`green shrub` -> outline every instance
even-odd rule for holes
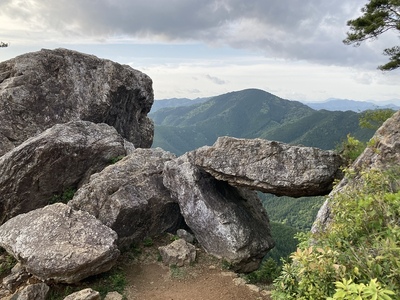
[[[50,199],[48,203],[50,204],[59,203],[57,202],[66,203],[72,199],[76,191],[76,189],[74,188],[68,188],[60,194],[53,195],[51,199]]]
[[[109,164],[114,164],[121,160],[125,157],[124,155],[120,155],[120,156],[113,157],[109,160]]]
[[[328,231],[310,236],[304,239],[295,253],[291,255],[292,263],[284,265],[281,274],[275,281],[273,299],[326,299],[331,296],[335,299],[357,299],[351,293],[355,289],[365,297],[359,299],[396,299],[390,295],[400,295],[400,192],[395,192],[393,186],[397,189],[400,176],[399,170],[394,169],[389,172],[370,171],[361,174],[360,185],[353,189],[348,189],[344,192],[336,194],[331,203],[333,220]]]
[[[7,275],[17,262],[14,258],[14,257],[9,254],[2,248],[0,248],[0,256],[1,254],[3,258],[4,259],[0,260],[0,276],[4,276]]]
[[[148,247],[150,247],[154,245],[154,242],[151,237],[147,237],[145,238],[144,238],[143,242],[143,246]]]
[[[346,160],[349,165],[364,151],[367,145],[367,144],[360,141],[349,134],[347,136],[347,140],[343,141],[341,145],[339,146],[337,150],[341,153],[342,157]]]

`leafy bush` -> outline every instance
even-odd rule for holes
[[[348,164],[351,164],[365,149],[367,145],[367,144],[360,141],[349,134],[347,136],[347,140],[343,141],[341,145],[338,148],[338,149],[342,156],[346,160]]]
[[[400,294],[400,192],[398,192],[400,173],[399,169],[395,169],[384,173],[374,170],[361,174],[360,183],[356,188],[349,188],[344,192],[336,194],[331,203],[332,214],[334,218],[328,231],[304,238],[297,251],[291,255],[292,263],[288,263],[283,266],[281,274],[275,281],[274,299],[326,299],[331,296],[335,299],[362,299],[397,299],[390,296]]]

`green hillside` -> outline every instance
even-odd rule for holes
[[[264,91],[255,89],[248,89],[243,91],[233,92],[214,97],[207,101],[196,105],[161,109],[149,115],[155,122],[155,133],[153,147],[159,147],[179,155],[205,145],[212,145],[219,136],[231,136],[241,138],[262,138],[296,144],[318,147],[324,149],[334,149],[349,133],[361,140],[368,140],[373,134],[372,130],[360,129],[358,125],[359,114],[351,111],[343,112],[338,111],[314,110],[300,102],[285,100]]]

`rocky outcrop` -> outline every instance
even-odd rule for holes
[[[68,205],[76,209],[87,211],[118,233],[120,246],[125,246],[134,241],[139,243],[145,236],[153,236],[169,230],[176,230],[182,219],[176,199],[172,199],[169,191],[163,184],[163,169],[165,163],[176,157],[172,154],[161,149],[136,149],[128,156],[113,165],[109,166],[99,173],[92,175],[89,182],[80,188]]]
[[[108,271],[115,263],[119,255],[119,251],[116,245],[117,237],[116,233],[86,212],[76,211],[62,203],[57,203],[15,217],[0,226],[0,246],[16,258],[27,271],[41,280],[45,281],[56,282],[75,283],[86,277]]]
[[[153,122],[146,116],[151,108],[153,101],[152,81],[148,76],[128,66],[66,49],[44,50],[28,53],[0,63],[0,156],[4,154],[31,137],[56,124],[77,120],[84,120],[96,123],[105,123],[116,128],[119,133],[137,147],[150,147],[153,139]]]
[[[280,196],[284,195],[294,197],[322,195],[327,194],[332,188],[333,181],[340,175],[339,168],[342,164],[341,156],[332,151],[328,151],[310,147],[291,146],[280,142],[257,139],[240,139],[229,137],[220,137],[213,146],[206,146],[190,152],[186,154],[191,162],[209,173],[217,179],[226,181],[235,186],[245,187]]]
[[[166,246],[162,246],[158,248],[164,264],[170,266],[174,265],[178,267],[181,267],[185,265],[189,265],[196,260],[196,251],[195,246],[187,242],[183,239],[179,239]]]
[[[64,124],[56,125],[37,136],[28,140],[0,158],[0,224],[17,215],[46,205],[57,200],[67,189],[75,189],[94,173],[99,171],[109,164],[111,159],[126,154],[125,143],[124,139],[118,134],[114,128],[104,124],[96,124],[85,121],[77,121]]]
[[[187,154],[166,163],[164,171],[164,185],[171,190],[172,195],[177,199],[186,223],[193,232],[200,245],[209,253],[215,256],[229,261],[237,271],[248,272],[256,269],[266,252],[274,246],[271,236],[268,218],[258,198],[254,192],[233,187],[225,182],[217,180],[207,173],[198,168],[189,162]]]
[[[315,233],[326,230],[332,219],[331,209],[330,206],[332,199],[337,193],[342,192],[349,188],[357,188],[358,185],[362,185],[363,183],[360,179],[360,172],[375,169],[383,171],[387,171],[396,166],[400,166],[400,111],[398,111],[379,128],[371,139],[370,145],[365,150],[354,162],[351,167],[353,175],[351,181],[348,177],[343,178],[331,193],[319,211],[311,231]],[[400,186],[393,186],[394,191],[398,190]]]

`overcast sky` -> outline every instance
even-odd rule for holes
[[[359,16],[361,7],[366,4],[367,0],[135,0],[0,0],[0,41],[11,43],[8,48],[0,48],[0,62],[27,52],[63,47],[91,54],[129,65],[148,74],[152,79],[156,99],[179,97],[195,98],[218,95],[226,92],[248,88],[259,88],[291,100],[321,101],[331,97],[359,100],[379,100],[400,99],[400,70],[385,73],[376,69],[378,65],[386,63],[387,57],[382,55],[383,49],[399,44],[399,37],[394,33],[387,33],[377,40],[365,43],[359,47],[346,46],[342,43],[347,31],[346,21]]]

